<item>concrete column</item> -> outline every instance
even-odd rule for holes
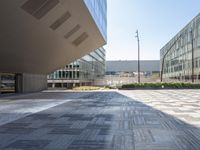
[[[63,86],[63,82],[62,80],[61,87],[61,88],[65,87]]]
[[[15,77],[15,92],[18,93],[22,93],[23,91],[23,81],[22,74],[16,74]]]
[[[1,73],[0,75],[0,95],[1,93]]]
[[[55,83],[52,83],[52,88],[55,88]]]
[[[47,88],[47,75],[31,74],[24,73],[23,76],[23,92],[36,92],[40,91],[48,89]]]
[[[16,84],[15,85],[16,93],[21,93],[36,92],[41,91],[47,89],[47,75],[43,75],[33,74],[24,73],[22,74],[16,74],[15,79]]]

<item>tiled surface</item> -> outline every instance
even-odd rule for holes
[[[67,95],[67,100],[66,97],[66,93],[60,92],[55,93],[51,92],[45,92],[43,93],[37,93],[20,95],[16,95],[5,97],[0,97],[0,125],[11,122],[13,121],[29,115],[33,113],[39,112],[46,109],[62,104],[82,96],[88,94],[87,92],[83,93],[83,92],[78,94],[73,92],[68,92]],[[46,118],[45,115],[44,118]]]
[[[170,115],[186,123],[193,125],[197,127],[200,127],[200,90],[176,90],[178,91],[172,90],[149,90],[143,91],[138,90],[136,91],[123,91],[122,94],[124,94],[129,97],[133,99],[151,107],[155,109]]]
[[[48,92],[45,98],[48,99],[61,100],[65,102],[36,113],[30,114],[17,120],[11,122],[0,126],[0,149],[3,150],[74,150],[147,150],[199,150],[200,148],[200,94],[200,90],[180,90],[176,91],[170,90],[160,90],[154,91],[147,90],[143,91],[94,92],[88,93],[65,93],[59,96],[59,93],[49,94]],[[34,97],[34,101],[44,98],[43,94]],[[13,105],[18,101],[12,101]],[[72,101],[66,101],[70,99]]]

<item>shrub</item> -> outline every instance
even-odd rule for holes
[[[163,83],[159,82],[161,83],[134,83],[122,85],[121,89],[200,89],[200,83]]]

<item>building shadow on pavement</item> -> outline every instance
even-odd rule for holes
[[[157,150],[200,150],[200,129],[196,126],[165,113],[143,103],[121,94],[117,92],[87,92],[89,93],[75,98],[71,101],[59,105],[27,116],[6,124],[0,126],[0,149],[23,149],[58,150],[133,150],[135,149],[140,150],[144,149]],[[36,96],[34,100],[43,99],[53,96],[49,93],[43,97]],[[67,92],[65,96],[67,99]]]

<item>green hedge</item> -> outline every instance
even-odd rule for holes
[[[200,83],[131,83],[133,84],[128,84],[122,85],[121,89],[200,89]]]

